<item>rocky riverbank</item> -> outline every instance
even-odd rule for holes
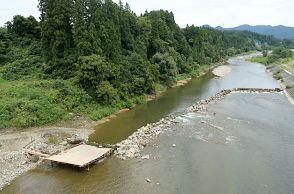
[[[193,105],[187,108],[183,113],[175,115],[171,115],[166,117],[155,123],[149,124],[140,128],[134,133],[125,140],[117,144],[117,149],[114,154],[119,158],[124,159],[139,158],[148,160],[149,156],[141,156],[140,152],[143,148],[147,146],[150,141],[162,133],[170,129],[171,126],[177,123],[177,118],[181,117],[187,114],[187,113],[198,112],[205,110],[210,103],[219,101],[231,93],[268,93],[279,92],[283,91],[279,88],[271,89],[247,88],[238,88],[234,89],[223,90],[215,95],[206,99],[201,100],[197,102]]]
[[[20,132],[16,132],[0,133],[0,192],[4,186],[9,184],[15,178],[23,173],[28,171],[34,168],[42,162],[42,158],[35,155],[27,154],[31,151],[46,155],[50,155],[58,153],[63,151],[69,148],[74,144],[79,143],[83,141],[87,141],[89,136],[92,132],[92,130],[84,129],[64,128],[58,127],[51,128],[38,129]]]

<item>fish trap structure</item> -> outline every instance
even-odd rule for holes
[[[69,149],[59,154],[48,157],[45,158],[45,160],[59,164],[70,165],[79,168],[85,168],[92,164],[101,160],[109,156],[113,153],[113,149],[111,148],[102,148],[94,146],[88,145],[79,145],[79,146]]]

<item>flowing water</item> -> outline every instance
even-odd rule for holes
[[[89,171],[76,171],[70,168],[59,167],[53,168],[43,165],[19,177],[3,190],[3,193],[124,193],[201,193],[205,194],[216,193],[294,193],[294,110],[282,93],[268,94],[229,94],[224,100],[208,106],[208,113],[203,114],[195,113],[185,115],[178,119],[179,123],[153,141],[141,152],[152,155],[149,160],[141,160],[137,159],[124,161],[112,156],[101,163],[92,167]],[[129,111],[120,114],[109,122],[97,127],[95,133],[91,136],[91,140],[101,143],[116,143],[126,138],[138,128],[148,123],[157,121],[166,115],[182,111],[197,100],[213,95],[222,89],[240,87],[273,88],[278,87],[276,81],[267,74],[264,66],[254,63],[246,62],[244,57],[230,58],[228,65],[233,69],[230,74],[221,78],[216,78],[212,74],[208,74],[199,79],[193,80],[187,85],[169,90],[161,97],[144,105],[140,105]],[[146,182],[147,177],[152,183]]]

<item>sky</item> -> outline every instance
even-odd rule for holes
[[[294,0],[121,0],[124,2],[128,2],[130,5],[132,10],[137,14],[144,13],[146,9],[147,11],[162,9],[171,11],[174,13],[176,21],[181,27],[185,27],[187,24],[191,25],[193,24],[198,26],[208,24],[212,26],[235,27],[243,24],[258,25],[277,25],[294,26]],[[38,18],[39,16],[39,12],[37,7],[38,3],[38,0],[0,0],[0,26],[3,26],[5,22],[11,20],[14,15],[18,14],[26,16],[32,15]],[[117,2],[120,0],[115,0],[113,1]]]

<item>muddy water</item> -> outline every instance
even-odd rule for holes
[[[150,146],[144,149],[142,153],[151,155],[151,160],[131,160],[123,161],[112,157],[97,165],[92,167],[89,172],[74,171],[70,168],[58,167],[53,169],[45,165],[29,172],[16,179],[3,193],[158,193],[294,193],[294,129],[293,125],[294,109],[282,94],[231,94],[222,101],[210,106],[206,114],[188,114],[179,119],[179,123],[153,141]],[[132,110],[121,114],[110,122],[97,127],[96,133],[90,137],[93,141],[106,143],[114,143],[125,138],[137,128],[147,123],[156,121],[168,114],[182,111],[196,100],[209,96],[224,88],[249,87],[275,88],[279,85],[266,73],[262,65],[246,62],[243,57],[229,59],[229,65],[232,69],[230,74],[222,78],[216,78],[209,74],[182,87],[172,89],[158,99],[139,106]],[[206,123],[211,123],[219,128],[212,127]],[[150,179],[151,183],[146,182],[146,178]],[[171,146],[176,143],[176,147]]]

